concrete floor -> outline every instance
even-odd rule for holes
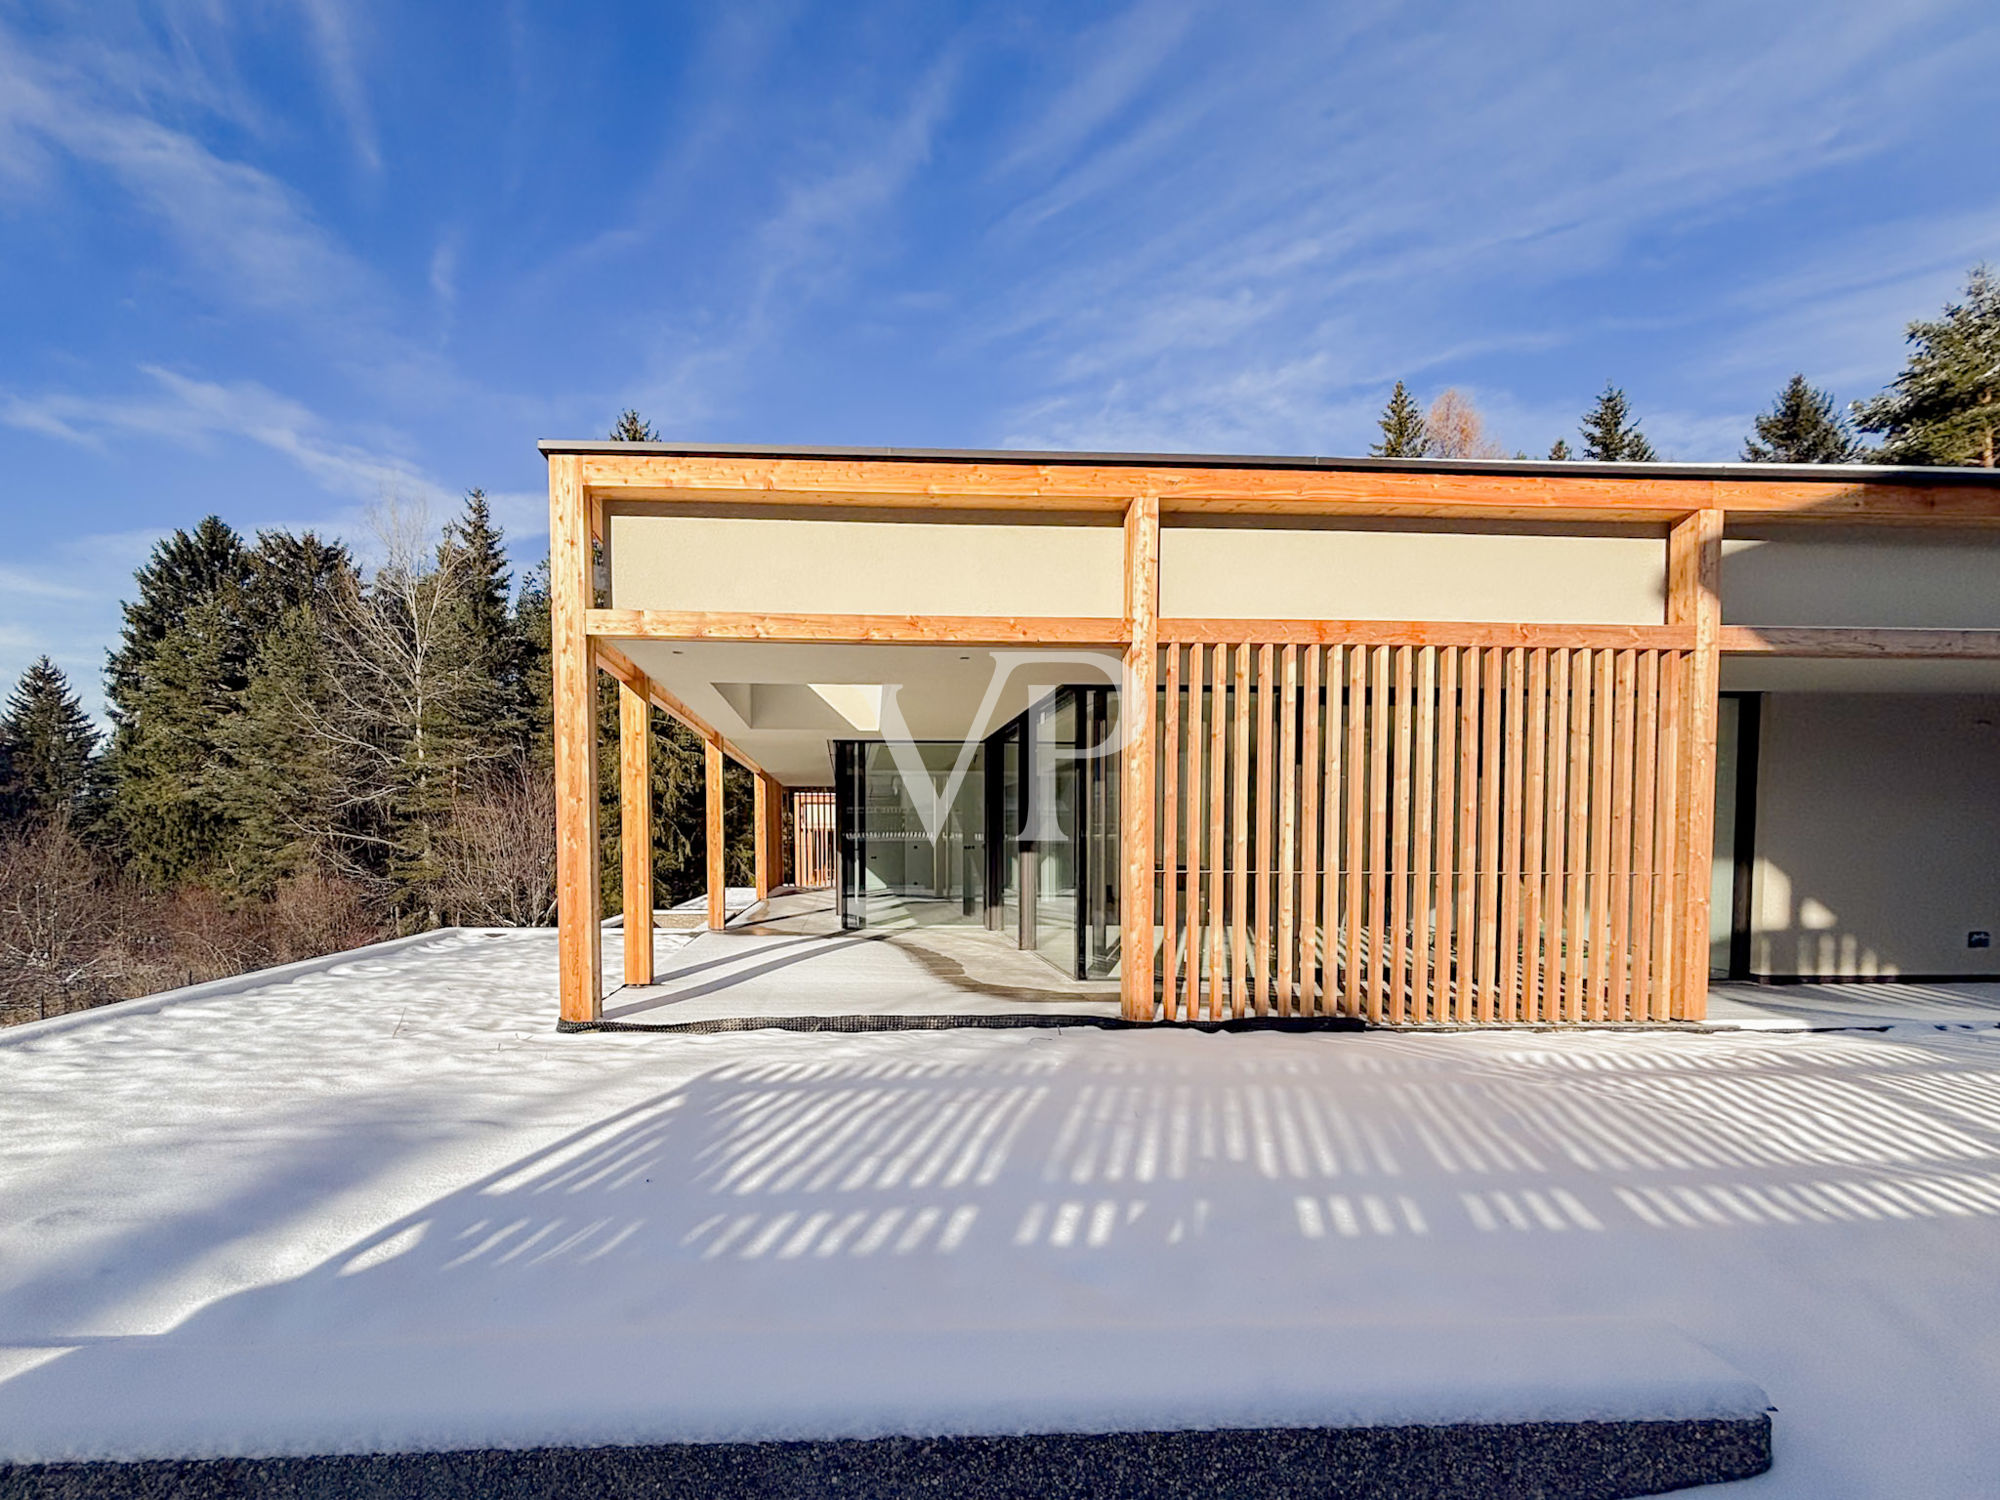
[[[1071,981],[1047,960],[1016,948],[1005,936],[979,927],[911,923],[852,932],[840,932],[828,891],[782,892],[719,932],[704,931],[671,947],[662,932],[654,986],[625,986],[606,997],[602,1017],[613,1022],[668,1024],[738,1017],[877,1014],[1002,1013],[1117,1016],[1117,981]],[[615,935],[608,939],[606,973],[618,973]]]

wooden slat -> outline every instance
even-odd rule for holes
[[[1504,655],[1499,648],[1490,648],[1483,651],[1481,678],[1481,747],[1479,777],[1479,818],[1477,907],[1476,924],[1478,935],[1474,1018],[1485,1022],[1499,1019],[1498,978],[1498,953],[1502,940],[1499,911],[1499,853],[1503,778],[1500,763]]]
[[[1228,1009],[1228,985],[1223,953],[1226,913],[1224,878],[1228,852],[1224,843],[1227,783],[1229,649],[1225,645],[1212,647],[1209,700],[1209,838],[1208,909],[1206,914],[1208,969],[1206,983],[1208,1020],[1226,1019]]]
[[[1566,1018],[1568,1003],[1566,980],[1566,905],[1568,854],[1567,833],[1569,704],[1571,673],[1571,652],[1559,648],[1550,654],[1548,673],[1547,773],[1549,785],[1546,814],[1544,901],[1543,905],[1544,943],[1543,973],[1544,1019],[1555,1023]]]
[[[1727,625],[1720,627],[1719,640],[1721,653],[1816,658],[1906,660],[1937,658],[1990,660],[2000,658],[2000,629],[1921,629],[1907,628],[1863,629],[1844,627],[1767,627]]]
[[[1255,692],[1255,840],[1250,877],[1252,890],[1249,951],[1253,978],[1253,1007],[1257,1015],[1268,1015],[1272,1002],[1272,954],[1270,942],[1275,873],[1273,855],[1276,812],[1274,728],[1275,722],[1275,648],[1266,642],[1258,647]]]
[[[1611,801],[1614,784],[1615,653],[1598,651],[1593,659],[1591,750],[1590,871],[1588,886],[1588,1016],[1593,1022],[1607,1020],[1610,974],[1611,838],[1614,820]]]
[[[1366,745],[1368,661],[1372,647],[1354,647],[1347,649],[1347,687],[1345,751],[1344,909],[1343,914],[1343,1007],[1346,1014],[1354,1017],[1364,1013],[1362,962],[1362,946],[1366,936],[1363,907],[1366,871],[1367,781]]]
[[[1389,1015],[1394,1024],[1406,1024],[1409,1018],[1410,917],[1411,901],[1409,888],[1414,717],[1411,704],[1414,688],[1414,666],[1411,647],[1399,646],[1394,649],[1393,730],[1393,755],[1388,874],[1390,885],[1389,916],[1390,940],[1385,946],[1389,964]]]
[[[1183,652],[1180,646],[1165,647],[1165,688],[1160,761],[1161,841],[1160,922],[1162,935],[1161,984],[1161,1012],[1166,1020],[1177,1018],[1180,935],[1177,929],[1181,843],[1179,828],[1181,757],[1181,663]]]
[[[581,460],[560,455],[549,460],[550,509],[551,677],[557,841],[558,973],[560,1017],[567,1023],[595,1022],[601,1018],[602,968],[600,915],[595,672],[584,617],[592,598],[592,559]]]
[[[1154,1014],[1155,676],[1157,665],[1155,628],[1158,595],[1159,525],[1157,500],[1142,494],[1128,503],[1124,525],[1126,649],[1121,680],[1127,716],[1120,756],[1120,948],[1121,1010],[1127,1020],[1151,1020]]]
[[[1497,778],[1502,781],[1499,867],[1500,896],[1499,913],[1500,948],[1497,981],[1498,1019],[1515,1022],[1529,1018],[1522,1001],[1521,964],[1522,831],[1524,808],[1524,728],[1525,652],[1518,648],[1506,652],[1503,722],[1503,746]]]
[[[1250,619],[1195,617],[1163,617],[1159,622],[1160,639],[1188,642],[1229,643],[1244,639],[1295,644],[1338,644],[1425,647],[1471,646],[1505,648],[1588,645],[1613,649],[1686,648],[1693,638],[1685,629],[1661,625],[1547,624],[1539,623],[1386,620]]]
[[[624,983],[631,985],[651,985],[654,979],[654,960],[650,704],[644,695],[621,684],[619,688],[620,728],[620,810],[621,894]]]
[[[1633,849],[1634,855],[1632,926],[1629,943],[1633,967],[1633,1007],[1636,1020],[1652,1019],[1656,981],[1652,942],[1655,874],[1654,853],[1657,762],[1661,691],[1660,652],[1640,652],[1637,675],[1634,771]]]
[[[1457,870],[1455,928],[1457,940],[1453,1010],[1453,1020],[1463,1023],[1474,1018],[1479,937],[1477,923],[1479,804],[1478,773],[1482,648],[1468,648],[1463,655],[1460,679],[1457,788],[1458,802],[1454,861]]]
[[[1614,691],[1616,717],[1613,748],[1614,775],[1609,812],[1611,856],[1610,875],[1611,903],[1608,928],[1608,951],[1611,956],[1607,1010],[1610,1020],[1623,1021],[1639,1018],[1628,1014],[1631,988],[1630,932],[1633,807],[1635,788],[1636,652],[1617,652]]]
[[[1287,644],[1282,650],[1277,683],[1276,708],[1278,727],[1276,758],[1277,831],[1275,845],[1277,928],[1275,959],[1276,1006],[1281,1015],[1294,1015],[1295,880],[1298,863],[1298,648]]]
[[[1385,1018],[1386,958],[1391,945],[1386,909],[1391,711],[1390,694],[1391,647],[1370,647],[1368,707],[1367,906],[1367,1018],[1377,1024]]]
[[[763,641],[832,644],[1087,645],[1123,646],[1130,640],[1127,620],[1110,617],[1036,617],[705,612],[657,610],[591,609],[585,619],[592,638],[693,641]]]
[[[1302,649],[1304,675],[1299,754],[1300,811],[1299,906],[1299,1013],[1306,1015],[1320,1014],[1318,973],[1319,951],[1320,784],[1322,774],[1320,748],[1322,649],[1314,645]]]
[[[1411,1021],[1421,1023],[1438,1018],[1432,1009],[1433,961],[1432,947],[1434,799],[1437,771],[1437,648],[1419,647],[1414,689],[1412,846],[1410,896],[1412,923]]]
[[[1592,653],[1586,649],[1572,652],[1570,690],[1569,826],[1566,832],[1567,871],[1564,901],[1565,931],[1565,999],[1563,1020],[1571,1022],[1581,1021],[1587,1013],[1587,940],[1588,880],[1590,864],[1589,820],[1590,802],[1590,730]]]
[[[1343,749],[1345,732],[1344,687],[1349,649],[1336,646],[1327,648],[1323,679],[1327,699],[1321,769],[1322,867],[1321,889],[1322,967],[1322,1012],[1330,1016],[1344,1011],[1338,990],[1342,924],[1341,894],[1345,868],[1342,835],[1344,824],[1343,796],[1345,779]]]
[[[1545,965],[1550,951],[1543,928],[1543,900],[1546,860],[1544,837],[1548,794],[1547,751],[1549,660],[1547,651],[1535,650],[1529,653],[1526,692],[1523,849],[1522,864],[1524,883],[1522,910],[1523,946],[1523,1020],[1550,1020]]]
[[[726,887],[724,817],[724,759],[720,744],[709,740],[705,745],[705,825],[707,926],[711,930],[722,930],[726,921]]]
[[[1461,688],[1461,650],[1449,647],[1439,652],[1440,674],[1436,766],[1436,816],[1438,825],[1435,885],[1435,933],[1432,962],[1434,972],[1433,1019],[1442,1023],[1453,1019],[1456,978],[1454,970],[1458,876],[1458,701]]]
[[[1203,941],[1202,905],[1204,889],[1203,872],[1206,849],[1203,810],[1208,804],[1204,795],[1203,733],[1207,651],[1198,645],[1188,651],[1185,820],[1188,873],[1186,886],[1185,959],[1182,1017],[1189,1022],[1200,1018]]]
[[[1250,895],[1250,677],[1250,646],[1237,646],[1236,651],[1236,674],[1230,695],[1230,942],[1230,1014],[1241,1017],[1248,1008],[1250,980],[1248,973],[1248,907]]]
[[[745,504],[1120,512],[1132,493],[1158,494],[1163,514],[1257,513],[1663,522],[1701,506],[1715,506],[1749,518],[1962,526],[2000,523],[2000,490],[1953,473],[1915,478],[1904,471],[1887,480],[1851,470],[1808,479],[1792,473],[1720,478],[1706,469],[1617,474],[1592,464],[1448,470],[1425,464],[1336,466],[1319,460],[1229,461],[1134,455],[1125,459],[1028,453],[847,454],[694,453],[564,442],[551,445],[549,461],[578,463],[584,483],[608,499],[735,501]]]
[[[1652,905],[1654,993],[1651,998],[1652,1019],[1664,1021],[1674,1016],[1680,954],[1676,921],[1681,905],[1680,851],[1683,847],[1680,828],[1680,763],[1683,753],[1682,707],[1686,653],[1663,653],[1657,779],[1654,892]]]

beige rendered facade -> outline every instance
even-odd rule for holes
[[[1751,976],[2000,973],[1980,937],[2000,924],[2000,481],[1984,471],[743,449],[549,442],[563,882],[564,1022],[596,1024],[604,980],[595,968],[588,702],[602,671],[631,702],[663,706],[757,775],[761,883],[776,883],[787,790],[834,787],[842,906],[857,926],[895,917],[981,925],[1077,974],[1118,974],[1130,1019],[1206,1022],[1250,1015],[1351,1016],[1386,1024],[1636,1022],[1700,1018],[1710,965]],[[644,712],[626,714],[627,826],[643,829]],[[627,980],[650,977],[650,932],[628,930]]]

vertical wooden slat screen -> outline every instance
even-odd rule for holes
[[[803,888],[823,889],[834,885],[836,848],[835,793],[825,790],[805,790],[791,792],[794,830],[794,883]]]
[[[1679,834],[1687,650],[1638,648],[1164,640],[1157,785],[1162,1017],[1214,1022],[1247,1014],[1356,1016],[1389,1024],[1638,1022],[1675,1016],[1674,984],[1688,875]]]

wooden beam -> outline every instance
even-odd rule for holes
[[[1120,623],[1128,641],[1124,662],[1120,720],[1122,732],[1120,937],[1121,1011],[1127,1019],[1154,1019],[1155,711],[1156,637],[1159,559],[1158,500],[1145,494],[1128,502],[1124,523],[1125,619]]]
[[[587,624],[592,637],[692,641],[758,641],[833,644],[1072,645],[1124,645],[1129,637],[1125,620],[1105,617],[1053,617],[834,615],[592,609]]]
[[[1286,644],[1358,644],[1394,646],[1472,646],[1497,648],[1588,647],[1600,649],[1684,649],[1693,643],[1691,631],[1670,626],[1486,622],[1359,620],[1290,620],[1166,617],[1157,622],[1161,640],[1194,643],[1225,642],[1245,640]]]
[[[620,833],[622,884],[624,982],[629,985],[651,985],[654,980],[654,957],[650,703],[644,695],[621,683],[618,688],[620,709]]]
[[[1693,628],[1696,640],[1688,655],[1681,719],[1683,737],[1681,815],[1684,838],[1680,864],[1683,881],[1681,957],[1675,1019],[1702,1020],[1706,1015],[1710,945],[1709,914],[1717,743],[1721,611],[1720,580],[1724,514],[1716,508],[1696,512],[1674,526],[1668,542],[1668,623]]]
[[[722,930],[726,921],[726,881],[724,829],[724,767],[723,752],[718,741],[710,740],[705,743],[705,830],[707,925],[710,930]]]
[[[560,1017],[568,1023],[595,1022],[601,1018],[602,979],[597,812],[595,679],[584,617],[592,599],[592,559],[580,460],[558,455],[549,462],[550,507],[551,660],[554,768],[557,827],[557,879]]]
[[[585,483],[604,499],[725,502],[759,505],[1122,512],[1134,492],[1155,494],[1164,515],[1253,513],[1667,523],[1696,509],[1719,509],[1747,519],[1975,526],[2000,525],[2000,488],[1941,476],[1936,482],[1885,482],[1848,473],[1823,479],[1719,478],[1704,474],[1610,475],[1584,463],[1557,474],[1336,468],[1271,464],[1051,462],[1044,458],[833,458],[619,453],[582,456]]]
[[[1724,655],[1759,655],[1806,658],[1905,660],[1938,659],[2000,660],[2000,629],[1865,629],[1841,627],[1762,627],[1725,624],[1720,630],[1720,649]]]
[[[640,669],[622,652],[608,642],[595,641],[593,647],[598,666],[622,685],[644,694],[654,704],[704,740],[718,743],[725,754],[756,774],[765,774],[758,763]]]

